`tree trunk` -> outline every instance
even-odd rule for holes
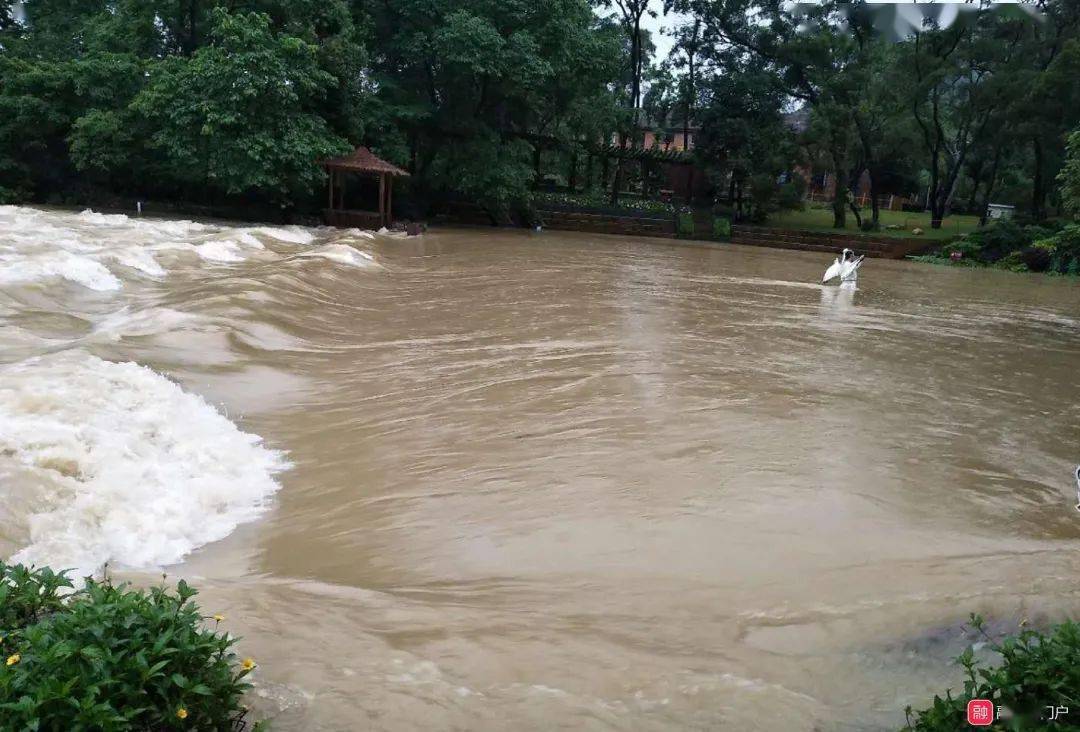
[[[847,206],[846,197],[850,187],[846,151],[846,137],[836,124],[832,124],[830,132],[830,154],[833,164],[835,180],[833,208],[833,228],[841,229],[846,228],[846,210]]]
[[[862,219],[861,214],[857,205],[856,192],[855,190],[858,185],[858,178],[856,178],[851,182],[851,186],[848,190],[850,197],[848,200],[849,207],[855,217],[857,227],[860,231],[862,228]]]
[[[615,172],[610,195],[610,203],[613,207],[618,205],[619,189],[622,183],[623,161],[622,153],[617,157]],[[626,140],[625,132],[620,132],[619,137],[619,145],[620,151],[625,150]]]
[[[940,205],[940,175],[939,164],[940,152],[936,149],[932,155],[931,178],[930,185],[928,189],[928,198],[927,205],[931,212],[931,229],[940,229],[943,218]]]
[[[999,145],[995,151],[995,156],[987,182],[983,202],[980,213],[980,226],[985,226],[987,222],[988,210],[992,194],[996,185],[996,181],[1003,145]]]
[[[1037,221],[1041,221],[1045,216],[1045,204],[1047,193],[1044,172],[1044,150],[1042,142],[1039,138],[1033,138],[1034,163],[1031,211],[1032,218]]]
[[[198,39],[197,25],[198,5],[198,0],[189,0],[188,5],[188,31],[186,44],[187,46],[185,55],[189,56],[193,55],[197,47]]]
[[[534,181],[533,186],[534,190],[539,189],[541,184],[541,150],[539,144],[533,146]]]
[[[971,214],[975,209],[977,205],[977,196],[981,183],[984,162],[981,159],[973,168],[971,177],[973,185],[967,204],[966,209],[967,213]]]
[[[578,163],[577,158],[577,151],[575,150],[571,152],[569,165],[568,186],[570,193],[574,193],[576,188]]]
[[[880,227],[880,196],[878,178],[875,170],[868,170],[868,174],[870,182],[871,208],[873,230],[878,230]]]

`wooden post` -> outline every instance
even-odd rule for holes
[[[387,201],[386,206],[388,227],[393,227],[392,199],[393,183],[393,176],[388,176],[387,185]]]
[[[328,179],[328,208],[332,211],[334,207],[334,178],[336,174],[333,170],[330,169]]]
[[[381,173],[379,177],[379,204],[380,226],[385,226],[385,203],[386,197],[385,193],[386,181],[386,173]]]

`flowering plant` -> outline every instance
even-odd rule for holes
[[[239,730],[245,726],[242,696],[251,687],[246,678],[256,666],[249,658],[241,663],[233,650],[236,638],[205,627],[197,605],[191,601],[197,592],[181,580],[173,591],[163,585],[146,591],[111,582],[88,580],[84,588],[75,592],[65,573],[0,563],[0,657],[6,660],[0,667],[0,729],[58,729],[157,730],[190,729]]]

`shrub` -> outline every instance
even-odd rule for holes
[[[254,666],[249,660],[240,665],[232,649],[236,639],[203,627],[198,607],[190,600],[197,592],[181,580],[174,593],[163,587],[142,591],[111,583],[88,580],[85,588],[60,601],[56,591],[71,584],[62,573],[0,565],[15,611],[3,602],[2,652],[6,661],[0,668],[0,730],[54,729],[162,730],[175,729],[233,730],[244,727],[241,697],[250,686],[244,679]]]
[[[962,258],[968,260],[974,260],[978,259],[981,252],[981,247],[978,242],[969,238],[963,238],[953,241],[943,246],[941,252],[946,257],[950,257],[953,253],[957,253],[961,254]]]
[[[47,568],[33,571],[21,565],[8,565],[0,561],[0,636],[5,636],[13,631],[21,629],[62,609],[63,605],[61,595],[62,590],[72,588],[72,583],[63,573],[57,574]]]
[[[1029,270],[1024,259],[1024,253],[1021,251],[1013,251],[998,262],[999,266],[1010,271],[1017,272],[1024,272]]]
[[[967,702],[973,699],[987,699],[1008,712],[1013,718],[1011,729],[1044,729],[1079,730],[1075,724],[1061,723],[1050,725],[1041,720],[1048,706],[1065,706],[1075,710],[1080,706],[1080,626],[1072,622],[1065,622],[1046,634],[1026,629],[997,643],[985,632],[983,619],[973,614],[971,623],[985,638],[989,649],[1001,657],[1001,665],[989,666],[976,660],[972,649],[967,649],[956,661],[966,670],[963,694],[953,696],[950,689],[943,697],[935,695],[932,706],[917,712],[907,709],[907,729],[922,732],[942,732],[969,729],[965,722]]]
[[[726,240],[731,238],[732,230],[730,219],[723,217],[714,217],[713,222],[713,238],[717,240]]]
[[[1020,253],[1020,258],[1027,269],[1033,272],[1045,272],[1051,269],[1053,261],[1053,250],[1045,247],[1033,245],[1024,249]]]
[[[1065,209],[1072,214],[1074,218],[1080,220],[1080,127],[1069,135],[1067,146],[1068,151],[1065,163],[1059,173],[1058,180],[1061,186],[1062,199]]]
[[[692,212],[688,210],[681,210],[676,215],[676,230],[678,238],[693,238],[695,231],[694,221]]]
[[[991,263],[999,261],[1011,253],[1021,250],[1029,244],[1030,240],[1025,233],[1023,228],[1013,221],[1006,219],[975,232],[969,235],[968,240],[979,247],[978,259],[986,263]]]

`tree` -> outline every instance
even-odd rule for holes
[[[1076,128],[1068,138],[1067,159],[1057,179],[1062,187],[1062,197],[1065,210],[1075,219],[1080,220],[1080,128]]]
[[[151,144],[168,158],[175,177],[195,185],[205,186],[230,195],[258,189],[283,206],[315,187],[323,175],[312,162],[349,149],[345,141],[332,133],[324,119],[312,112],[312,106],[335,81],[317,65],[315,47],[295,37],[273,33],[268,15],[253,13],[231,13],[217,8],[210,31],[211,45],[198,49],[190,58],[172,57],[162,65],[132,105],[155,129]]]
[[[796,156],[791,133],[785,128],[781,112],[785,96],[778,78],[766,70],[752,68],[747,59],[734,52],[718,60],[727,73],[719,73],[703,80],[702,99],[699,112],[701,128],[694,154],[716,185],[727,181],[729,199],[733,204],[737,218],[761,219],[770,212],[778,189],[777,182],[781,175],[790,170]]]
[[[378,91],[373,101],[371,134],[378,137],[380,150],[412,168],[414,187],[422,194],[439,198],[450,192],[462,193],[498,208],[527,196],[540,149],[567,140],[574,147],[587,133],[594,142],[601,116],[590,113],[589,106],[600,112],[610,109],[601,98],[617,72],[618,48],[611,27],[595,16],[586,0],[554,0],[544,3],[479,3],[462,0],[405,0],[371,7],[374,36],[381,39],[373,60],[372,80]]]

